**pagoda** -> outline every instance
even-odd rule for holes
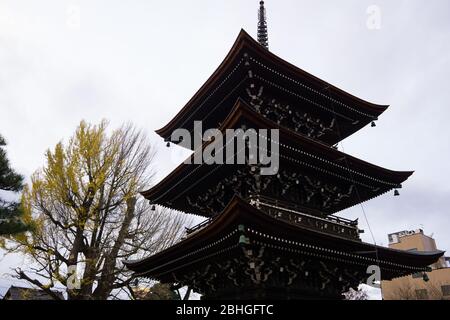
[[[153,204],[204,217],[205,221],[197,226],[186,230],[185,238],[173,246],[150,257],[124,263],[138,277],[145,277],[171,284],[176,288],[187,286],[201,294],[203,299],[342,299],[345,292],[367,282],[369,266],[377,266],[381,272],[381,281],[430,270],[428,266],[437,261],[443,252],[414,252],[400,251],[362,242],[358,222],[336,216],[338,212],[394,190],[395,195],[413,172],[389,170],[369,163],[339,151],[336,146],[339,142],[367,125],[372,125],[388,107],[364,101],[319,79],[287,62],[269,51],[264,4],[261,0],[257,42],[242,29],[227,56],[212,75],[193,97],[169,123],[157,132],[168,144],[177,144],[192,149],[193,155],[154,187],[141,194]],[[176,129],[183,129],[194,134],[196,121],[201,121],[203,130],[217,128],[222,132],[232,129],[276,130],[278,137],[258,134],[258,140],[272,143],[268,154],[279,157],[279,164],[272,174],[261,174],[261,164],[252,164],[247,155],[245,163],[193,163],[196,156],[210,147],[214,139],[204,141],[199,145],[172,137]],[[244,150],[232,149],[233,160],[247,151],[248,142]]]

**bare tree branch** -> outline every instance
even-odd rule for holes
[[[61,300],[60,296],[59,296],[54,292],[50,289],[51,287],[43,285],[39,280],[33,279],[26,275],[22,270],[18,268],[16,271],[18,279],[22,279],[25,280],[38,287],[50,296],[55,300]]]

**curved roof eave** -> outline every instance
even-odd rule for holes
[[[371,112],[376,113],[379,117],[390,105],[381,105],[372,103],[357,97],[324,81],[305,71],[288,62],[260,46],[260,44],[255,40],[242,28],[231,49],[217,69],[214,72],[182,109],[163,127],[155,131],[159,135],[163,137],[167,136],[190,110],[193,105],[207,93],[227,70],[227,69],[232,68],[234,59],[239,56],[243,48],[247,48],[256,52],[266,59],[274,63],[286,72],[293,74],[314,84],[319,88],[326,88],[335,95],[344,97],[346,100],[356,102],[359,106]]]
[[[388,248],[321,232],[309,230],[303,227],[294,225],[288,222],[276,219],[268,215],[263,213],[240,198],[235,196],[230,202],[220,215],[207,226],[171,247],[152,256],[134,261],[124,261],[124,264],[133,271],[138,270],[149,264],[156,266],[162,260],[170,259],[170,255],[177,256],[180,249],[195,245],[201,243],[205,243],[223,230],[229,227],[239,219],[240,224],[242,219],[249,221],[253,221],[258,224],[267,226],[269,222],[270,228],[281,228],[286,231],[289,230],[294,234],[300,231],[304,233],[308,237],[321,238],[330,243],[338,244],[347,248],[351,247],[355,249],[354,253],[366,256],[371,255],[373,250],[378,250],[380,255],[385,257],[393,255],[399,258],[408,260],[415,261],[417,266],[425,267],[437,261],[446,252],[438,250],[430,252],[412,252]],[[422,260],[417,262],[417,258]]]
[[[415,171],[395,171],[381,167],[349,155],[337,150],[331,148],[327,145],[318,141],[314,140],[282,127],[279,128],[282,134],[291,138],[291,141],[300,141],[314,148],[316,148],[331,155],[336,159],[345,157],[350,161],[356,164],[360,167],[368,167],[375,171],[378,171],[390,176],[395,177],[395,182],[400,184],[408,179]],[[238,99],[230,113],[222,124],[220,128],[222,132],[233,125],[240,117],[245,116],[249,118],[256,119],[267,127],[277,125],[274,123],[253,112],[245,101]],[[177,178],[182,171],[190,165],[186,164],[184,162],[156,185],[149,190],[141,192],[142,195],[147,198],[159,190],[163,190],[166,185]],[[201,149],[202,151],[211,142],[204,142]],[[194,157],[194,153],[187,158],[192,163]]]

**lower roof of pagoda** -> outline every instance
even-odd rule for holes
[[[424,252],[395,250],[304,228],[296,224],[275,218],[247,203],[236,196],[221,214],[204,227],[173,246],[152,256],[134,261],[124,261],[125,265],[138,276],[148,277],[162,281],[169,281],[173,275],[183,274],[199,265],[204,265],[215,261],[219,262],[224,255],[229,259],[233,259],[235,254],[242,252],[242,234],[247,238],[247,245],[258,245],[280,251],[283,256],[299,257],[303,256],[325,261],[332,260],[338,263],[350,265],[350,268],[366,268],[372,265],[378,265],[381,269],[382,280],[388,280],[414,273],[429,270],[429,266],[436,262],[446,252],[440,251]]]
[[[335,117],[339,124],[339,135],[329,133],[323,136],[320,140],[332,145],[349,136],[379,117],[389,106],[373,104],[358,98],[290,64],[264,48],[242,29],[229,53],[213,74],[192,98],[168,124],[155,132],[167,141],[171,141],[171,135],[174,130],[183,128],[193,131],[194,121],[202,120],[205,128],[217,128],[230,111],[233,102],[239,97],[247,96],[249,83],[256,84],[264,88],[264,94],[268,93],[268,99],[277,98],[287,99],[293,110],[297,110],[302,113],[306,112],[315,118],[328,122]]]
[[[238,100],[233,110],[222,125],[221,131],[225,133],[225,129],[245,127],[259,129],[279,128],[279,153],[280,163],[279,172],[276,176],[279,180],[295,178],[296,184],[309,185],[307,193],[313,192],[322,185],[340,195],[340,199],[325,199],[327,206],[321,208],[320,203],[313,208],[321,214],[332,214],[383,194],[395,188],[400,188],[402,183],[414,172],[394,171],[379,167],[341,152],[335,149],[304,136],[283,128],[255,112],[243,100]],[[247,184],[252,184],[254,176],[245,174],[251,168],[247,165],[214,164],[191,164],[182,163],[170,174],[155,186],[149,190],[142,193],[152,203],[172,208],[181,211],[208,217],[221,212],[233,195],[233,184],[224,186],[227,197],[218,200],[223,202],[216,212],[205,210],[191,204],[191,200],[197,196],[206,195],[209,189],[215,188],[228,179],[241,180],[245,179]],[[201,152],[212,142],[206,142],[196,152]],[[194,163],[195,153],[188,159]],[[271,176],[266,176],[261,179],[269,180]],[[270,190],[265,195],[271,197]],[[243,197],[250,194],[238,194]],[[308,209],[308,202],[303,209]]]

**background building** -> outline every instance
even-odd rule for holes
[[[39,289],[11,286],[3,298],[3,300],[55,300],[55,298],[43,291]],[[63,296],[62,292],[51,290],[60,300],[64,300],[64,296]]]
[[[413,275],[382,282],[382,292],[384,300],[402,300],[406,299],[433,300],[439,300],[443,299],[450,300],[450,257],[441,257],[436,263],[431,265],[432,271],[427,273],[417,273]],[[430,236],[425,235],[422,229],[412,231],[402,231],[388,235],[390,248],[395,249],[409,251],[432,251],[437,250],[436,241]]]

